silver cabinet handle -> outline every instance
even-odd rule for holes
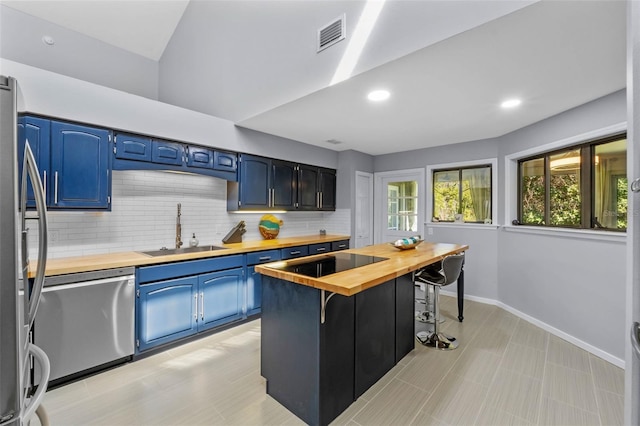
[[[269,187],[268,194],[268,200],[267,207],[271,207],[271,190]]]
[[[638,322],[634,322],[631,328],[631,341],[633,349],[634,352],[636,357],[640,358],[640,336],[638,336],[638,332],[640,327],[640,325]]]
[[[43,190],[45,198],[46,198],[47,192],[47,172],[45,169],[43,172]]]
[[[326,251],[326,248],[324,247],[319,247],[321,248],[317,248],[317,252],[321,252]]]
[[[271,190],[272,194],[271,199],[271,207],[275,207],[275,188],[272,188]]]
[[[345,248],[346,246],[346,244],[340,244],[339,243],[338,248]]]
[[[197,306],[198,294],[196,294],[198,293],[194,294],[194,318],[196,321],[197,323],[198,317],[198,310]]]
[[[297,255],[301,253],[299,250],[297,251],[291,251],[290,254],[293,255]]]
[[[320,208],[323,208],[323,192],[320,192]]]
[[[45,270],[47,261],[48,235],[48,226],[46,210],[42,184],[36,162],[28,142],[26,142],[23,163],[23,173],[21,179],[21,207],[20,211],[21,217],[22,247],[22,266],[23,278],[27,283],[29,261],[28,260],[27,236],[28,230],[26,224],[27,175],[31,178],[39,224],[38,229],[39,234],[38,243],[39,247],[37,269],[32,290],[29,298],[25,298],[25,324],[30,328],[36,315],[37,310],[45,278]]]
[[[318,191],[316,194],[316,208],[320,208],[320,194]]]
[[[261,261],[266,261],[271,259],[271,256],[262,256],[261,258],[260,256],[258,260]]]
[[[204,293],[202,292],[200,293],[201,307],[201,320],[205,321],[204,320]]]
[[[54,174],[54,204],[58,205],[58,173],[57,170]]]

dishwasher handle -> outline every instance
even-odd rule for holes
[[[133,286],[135,283],[135,275],[127,275],[125,276],[119,276],[107,278],[88,281],[48,286],[43,289],[44,293],[63,290],[68,289],[85,287],[98,285],[102,285],[117,282],[127,282],[127,284]]]

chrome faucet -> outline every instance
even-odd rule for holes
[[[175,241],[176,245],[176,249],[179,249],[183,244],[183,243],[181,239],[181,225],[180,221],[181,213],[181,203],[177,203],[177,211],[176,232],[176,237]]]

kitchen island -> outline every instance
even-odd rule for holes
[[[382,244],[330,254],[256,266],[256,271],[263,274],[261,337],[261,374],[267,381],[267,393],[307,423],[313,425],[326,425],[334,419],[414,348],[414,298],[413,271],[442,260],[446,255],[463,252],[469,248],[465,245],[426,242],[411,250],[401,251],[388,244]]]

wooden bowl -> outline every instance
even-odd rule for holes
[[[416,247],[424,241],[425,240],[419,240],[414,243],[410,244],[395,245],[394,243],[388,243],[395,248],[402,250],[414,249]]]

